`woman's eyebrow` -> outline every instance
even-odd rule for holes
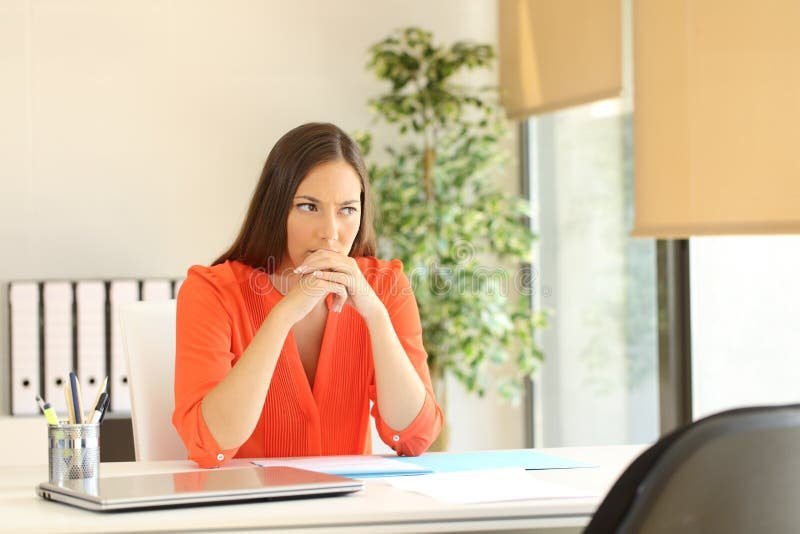
[[[307,199],[313,201],[313,202],[322,203],[321,201],[311,196],[305,195],[300,195],[295,197],[295,199]],[[339,204],[342,206],[346,205],[351,204],[359,203],[359,200],[349,200],[341,203]]]

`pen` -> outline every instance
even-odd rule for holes
[[[81,398],[81,391],[79,382],[75,373],[71,371],[69,374],[69,378],[71,389],[72,401],[74,409],[75,424],[83,424],[84,421]]]
[[[106,392],[102,392],[94,409],[88,418],[88,423],[99,422],[105,405],[108,401],[108,395]]]
[[[68,424],[75,424],[75,420],[74,407],[72,401],[72,396],[69,382],[66,382],[64,386],[64,392],[65,398],[68,414]]]
[[[106,395],[103,401],[99,421],[98,419],[98,424],[102,423],[103,420],[107,411],[107,410],[109,403],[109,398],[107,394]]]
[[[98,390],[94,401],[92,405],[88,408],[87,413],[89,418],[89,422],[91,422],[94,411],[98,409],[100,405],[100,397],[102,393],[106,391],[108,377],[106,377]]]
[[[49,424],[59,426],[59,421],[57,415],[54,410],[49,403],[45,402],[37,393],[36,399],[48,423]]]

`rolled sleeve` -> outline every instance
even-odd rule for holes
[[[200,467],[209,468],[218,467],[234,457],[239,448],[222,449],[218,444],[216,440],[211,433],[202,414],[202,411],[199,406],[196,410],[197,421],[196,424],[197,431],[196,435],[198,439],[193,448],[195,455],[190,455],[190,459],[196,462]]]
[[[224,306],[214,274],[207,268],[196,266],[190,269],[177,297],[175,376],[174,386],[175,404],[172,422],[187,450],[189,458],[202,467],[218,467],[234,456],[239,448],[221,449],[206,423],[202,413],[201,404],[206,394],[230,372],[234,356],[231,350],[232,321]]]
[[[440,433],[443,419],[441,412],[432,394],[427,391],[423,405],[415,419],[404,430],[397,430],[389,426],[380,416],[377,403],[373,404],[372,414],[376,422],[376,428],[381,439],[401,456],[417,456],[425,452]]]
[[[369,396],[373,403],[372,414],[376,422],[376,428],[381,439],[399,455],[408,456],[416,456],[424,453],[439,434],[444,423],[442,411],[436,401],[431,382],[430,373],[427,363],[427,353],[423,345],[421,324],[418,307],[410,282],[403,271],[403,266],[400,260],[395,259],[390,262],[389,280],[382,283],[379,295],[388,311],[391,322],[400,342],[422,382],[426,391],[425,399],[419,412],[413,421],[404,429],[395,429],[386,424],[380,415],[380,409],[377,399],[377,391],[374,380],[369,389]]]

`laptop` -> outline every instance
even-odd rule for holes
[[[363,482],[343,477],[283,466],[275,467],[254,467],[204,470],[198,471],[69,480],[61,484],[41,483],[37,488],[37,494],[44,499],[60,502],[94,511],[110,511],[252,501],[276,499],[343,495],[363,489]]]

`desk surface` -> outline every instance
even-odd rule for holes
[[[0,531],[19,532],[53,532],[208,531],[273,528],[295,532],[316,531],[323,528],[343,532],[397,532],[580,528],[586,524],[602,498],[536,500],[474,505],[451,505],[419,494],[402,491],[379,479],[366,479],[364,491],[348,496],[323,498],[110,513],[92,512],[41,499],[35,494],[35,485],[47,479],[47,465],[31,466],[4,466],[0,486]],[[528,472],[530,477],[569,485],[603,495],[625,467],[643,450],[644,446],[610,446],[603,447],[538,449],[546,452],[591,463],[599,467],[589,468]],[[199,470],[191,461],[103,463],[101,467],[101,477],[165,472]],[[248,460],[233,460],[223,468],[232,469],[251,465]]]

